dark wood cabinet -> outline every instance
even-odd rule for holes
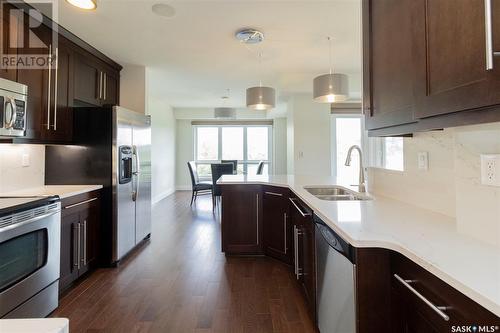
[[[1,47],[3,55],[8,57],[17,55],[19,38],[22,38],[21,34],[23,21],[20,16],[11,11],[14,7],[1,1],[0,2],[2,12],[0,16],[1,38],[2,43]],[[2,66],[0,68],[0,78],[15,81],[17,80],[17,68],[9,66]]]
[[[392,329],[393,333],[408,332],[416,333],[437,332],[452,332],[452,326],[485,326],[492,327],[500,325],[500,318],[485,309],[435,276],[405,257],[393,251],[391,255],[391,315]]]
[[[95,267],[98,259],[99,247],[100,201],[100,195],[99,191],[95,191],[62,200],[61,243],[60,268],[60,278],[59,282],[60,292],[62,292],[66,289],[77,279],[91,269]]]
[[[316,318],[316,284],[315,261],[315,231],[313,219],[313,211],[297,198],[293,196],[290,199],[290,215],[293,226],[294,246],[294,263],[295,274],[298,281],[301,285],[309,309],[311,314],[312,318]]]
[[[465,110],[500,105],[500,59],[493,58],[493,52],[500,50],[493,47],[500,41],[500,26],[492,24],[496,20],[500,20],[500,9],[495,5],[493,9],[491,23],[487,22],[485,11],[485,0],[434,0],[426,2],[425,15],[425,40],[426,44],[421,46],[426,52],[422,58],[426,63],[426,80],[425,93],[417,112],[417,116],[421,118]],[[490,48],[486,40],[486,32],[489,28],[493,37],[497,42]],[[489,53],[493,61],[489,68],[486,59]]]
[[[74,98],[79,102],[83,102],[83,105],[97,106],[108,105],[114,105],[118,104],[119,92],[119,72],[110,68],[100,61],[92,58],[84,53],[78,53],[75,59],[75,83]]]
[[[288,188],[269,187],[263,187],[262,192],[263,222],[265,253],[270,256],[289,264],[293,264],[293,228],[290,220],[289,207],[289,192]]]
[[[364,34],[363,43],[363,70],[364,112],[366,116],[366,129],[373,129],[416,122],[415,116],[417,97],[424,92],[422,82],[425,69],[418,60],[423,56],[419,43],[423,43],[423,18],[424,5],[423,1],[405,0],[364,0],[363,5],[363,28]]]
[[[257,185],[222,185],[222,219],[221,223],[222,243],[222,251],[228,254],[263,254],[262,221],[262,196],[261,187]]]
[[[476,0],[437,0],[433,1],[391,0],[362,0],[363,32],[363,107],[366,118],[366,126],[371,136],[403,135],[415,132],[450,127],[500,121],[500,6],[491,0],[491,15],[484,9],[488,1]]]

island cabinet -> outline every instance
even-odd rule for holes
[[[228,254],[241,255],[264,254],[264,246],[262,220],[262,193],[260,185],[222,185],[222,219],[221,223],[222,243],[222,251]]]
[[[76,280],[90,270],[97,266],[99,251],[99,235],[100,217],[101,213],[100,208],[100,191],[94,191],[87,193],[63,199],[61,203],[62,214],[61,215],[61,230],[60,275],[59,285],[60,293],[64,291]]]
[[[297,280],[301,286],[312,318],[316,318],[316,285],[315,250],[315,229],[313,219],[313,213],[311,209],[297,197],[291,196],[289,200],[291,205],[290,210],[290,216],[293,228],[294,250],[294,272]]]
[[[290,217],[290,212],[289,189],[285,188],[270,186],[264,186],[262,189],[263,225],[264,239],[264,251],[266,255],[280,260],[288,264],[293,264],[293,228]]]
[[[468,327],[477,326],[476,332],[496,332],[495,327],[500,327],[500,318],[484,308],[437,277],[405,257],[398,253],[392,251],[390,268],[391,292],[391,306],[392,332],[405,333],[454,332],[453,327],[461,327]]]

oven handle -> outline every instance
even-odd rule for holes
[[[0,232],[4,232],[13,229],[33,223],[58,213],[60,213],[60,212],[59,208],[57,211],[51,211],[42,215],[32,218],[26,221],[21,222],[12,224],[2,228],[0,228]]]

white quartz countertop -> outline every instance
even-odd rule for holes
[[[69,320],[65,318],[44,318],[42,319],[0,319],[0,332],[5,333],[69,333]]]
[[[103,185],[46,185],[44,186],[31,188],[13,191],[0,193],[1,196],[47,196],[58,195],[62,199],[85,193],[89,192],[103,188]]]
[[[459,232],[453,218],[395,200],[368,193],[374,200],[364,201],[325,201],[317,198],[305,190],[304,186],[343,185],[331,177],[308,177],[285,175],[260,176],[256,175],[223,175],[217,184],[256,184],[288,187],[313,210],[315,214],[347,241],[355,247],[378,247],[394,250],[404,255],[495,314],[500,316],[500,247],[484,243]],[[357,187],[343,186],[356,191]]]

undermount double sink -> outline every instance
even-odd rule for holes
[[[319,199],[323,200],[332,201],[355,201],[372,200],[372,198],[366,195],[361,194],[357,192],[338,186],[305,186],[304,189]]]

